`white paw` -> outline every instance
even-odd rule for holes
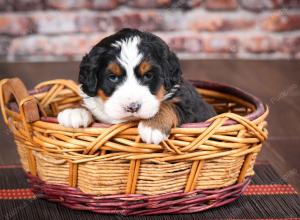
[[[57,118],[59,123],[60,124],[66,127],[77,128],[82,127],[86,127],[90,125],[93,121],[93,118],[91,113],[87,110],[83,108],[77,108],[73,109],[66,109],[59,113]]]
[[[143,141],[149,144],[158,144],[162,141],[167,139],[168,137],[168,135],[157,129],[154,129],[143,124],[145,123],[141,122],[140,122],[138,126],[138,131],[140,136]]]

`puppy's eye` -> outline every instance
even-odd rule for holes
[[[154,76],[150,73],[147,73],[143,75],[143,79],[146,81],[148,81],[152,79],[153,77]]]
[[[114,83],[118,82],[119,78],[119,77],[113,74],[112,74],[108,76],[109,81],[110,81]]]

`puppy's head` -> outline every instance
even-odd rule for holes
[[[158,37],[153,34],[132,29],[123,29],[115,34],[101,40],[83,59],[80,65],[79,83],[81,84],[82,91],[89,96],[99,98],[102,107],[102,111],[112,119],[125,121],[139,118],[144,119],[153,117],[159,110],[160,103],[165,95],[177,84],[181,82],[181,71],[178,59],[174,53],[170,51],[167,45]]]

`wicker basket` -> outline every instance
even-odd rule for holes
[[[130,215],[143,215],[169,213],[191,213],[201,211],[226,204],[238,198],[249,183],[256,157],[267,137],[266,120],[268,110],[259,99],[238,89],[216,83],[196,81],[192,82],[207,101],[213,105],[219,114],[206,122],[186,124],[172,129],[169,139],[158,145],[142,143],[138,135],[136,122],[112,125],[97,123],[88,128],[71,129],[58,125],[55,117],[62,109],[78,106],[81,100],[78,94],[77,85],[71,80],[55,80],[42,83],[36,86],[34,90],[28,92],[22,82],[17,78],[5,79],[0,82],[0,98],[2,111],[5,122],[13,133],[22,165],[27,174],[30,183],[35,194],[39,197],[60,203],[68,207],[81,210],[88,210],[100,213]]]

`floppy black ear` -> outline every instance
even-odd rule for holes
[[[174,85],[179,84],[182,82],[182,73],[181,68],[178,57],[173,52],[169,51],[167,59],[167,67],[165,71],[164,85],[166,90],[169,91]]]
[[[99,72],[100,61],[100,57],[102,54],[104,50],[103,48],[93,48],[91,52],[83,57],[83,58],[80,65],[79,79],[78,80],[81,85],[82,83],[82,88],[83,92],[90,96],[95,96],[97,95],[98,87],[98,77],[100,77]]]

